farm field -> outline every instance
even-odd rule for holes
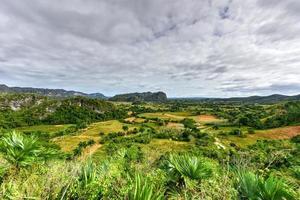
[[[195,120],[195,121],[200,123],[215,122],[222,122],[225,120],[220,119],[217,117],[213,115],[205,114],[201,115],[197,115],[195,116],[188,112],[166,112],[164,113],[147,113],[139,115],[141,117],[150,119],[157,118],[164,120],[176,121],[178,122],[186,118],[190,118]]]

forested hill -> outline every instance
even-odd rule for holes
[[[0,84],[0,93],[31,93],[45,96],[54,97],[64,97],[83,96],[93,98],[106,99],[106,97],[101,93],[95,93],[89,94],[81,92],[75,91],[70,91],[62,89],[53,89],[41,88],[21,87],[10,87],[6,85],[2,84]]]
[[[163,92],[154,92],[156,93],[149,92],[146,92],[142,93],[133,93],[123,94],[117,95],[109,99],[109,100],[114,101],[118,101],[135,102],[141,101],[152,102],[162,102],[167,101],[167,95]]]
[[[2,94],[0,97],[0,128],[12,128],[21,126],[41,124],[67,124],[90,123],[95,121],[99,121],[113,119],[118,119],[126,116],[126,112],[118,109],[111,103],[103,100],[84,97],[79,96],[66,98],[49,98],[44,96],[32,94]]]

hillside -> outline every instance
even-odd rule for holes
[[[58,98],[55,99],[33,94],[2,94],[0,97],[0,128],[11,128],[21,126],[39,124],[45,123],[48,124],[60,124],[64,123],[69,124],[75,124],[83,122],[88,123],[95,121],[100,121],[108,119],[117,118],[126,114],[126,113],[120,111],[111,103],[103,100],[77,96],[78,97]]]
[[[108,100],[114,101],[118,101],[133,102],[145,101],[148,102],[162,102],[167,101],[167,95],[163,92],[154,92],[156,93],[149,92],[146,92],[142,93],[132,93],[116,95]]]
[[[40,95],[44,96],[55,97],[67,97],[82,96],[94,98],[105,99],[107,98],[101,93],[95,93],[89,94],[81,92],[75,91],[70,91],[62,89],[53,89],[41,88],[21,87],[10,87],[6,85],[2,84],[0,84],[0,93],[31,93]]]

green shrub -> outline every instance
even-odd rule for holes
[[[297,135],[293,137],[292,136],[291,141],[294,143],[300,144],[300,135]]]
[[[248,134],[255,134],[255,130],[252,128],[248,128]]]
[[[206,179],[212,177],[214,167],[212,163],[206,159],[199,157],[186,154],[183,155],[171,154],[167,159],[166,163],[164,167],[164,168],[168,174],[171,182],[175,183],[176,185],[183,186],[188,186],[186,185],[192,186],[189,184],[193,184],[193,181],[198,181],[199,183],[202,179]]]
[[[58,155],[56,150],[46,148],[41,145],[36,138],[23,135],[14,131],[9,133],[1,139],[0,144],[0,151],[3,155],[3,158],[16,169],[18,170],[23,167],[27,167],[32,165],[37,162],[44,161],[54,157]]]
[[[154,187],[156,186],[152,183],[151,183],[149,179],[145,178],[143,178],[143,175],[137,174],[136,174],[134,178],[133,187],[128,191],[127,198],[125,199],[132,200],[163,200],[164,198],[164,193],[162,189],[160,188]]]
[[[238,174],[237,190],[238,190],[240,198],[243,199],[249,199],[272,200],[278,200],[287,199],[291,200],[296,199],[295,194],[291,188],[291,186],[287,185],[282,179],[278,179],[272,176],[271,176],[266,179],[248,171],[239,171]]]

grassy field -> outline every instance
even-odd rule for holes
[[[156,113],[147,113],[141,114],[138,116],[150,119],[153,118],[159,118],[165,120],[180,121],[184,119],[185,118],[191,118],[195,120],[196,122],[203,123],[222,122],[225,120],[220,119],[213,115],[204,114],[202,115],[192,115],[192,113],[186,112],[160,112]]]
[[[77,146],[80,141],[87,141],[91,139],[93,139],[96,143],[99,141],[100,137],[100,133],[109,134],[107,133],[113,132],[117,132],[122,131],[122,127],[125,125],[129,127],[129,131],[135,128],[137,128],[140,126],[122,123],[117,120],[109,120],[111,121],[100,122],[94,123],[88,126],[88,128],[82,131],[79,135],[71,136],[64,136],[53,139],[53,141],[61,147],[63,151],[68,152],[72,151]]]
[[[130,117],[125,119],[126,122],[137,123],[141,123],[145,122],[145,119],[136,117]]]
[[[199,115],[197,116],[192,116],[191,118],[195,120],[196,122],[203,123],[213,123],[224,122],[224,120],[220,119],[213,115]]]
[[[168,152],[181,152],[185,151],[190,148],[190,143],[186,142],[174,141],[166,139],[152,139],[150,143],[148,144],[137,144],[141,147],[144,154],[145,160],[147,160],[148,164],[147,166],[151,165],[156,160],[160,158],[160,156]],[[92,157],[94,161],[100,161],[107,158],[107,156],[103,149],[99,148],[94,152],[94,153]]]
[[[145,145],[146,144],[141,145],[142,149],[145,154],[145,156],[150,164],[151,164],[162,155],[168,152],[176,152],[185,151],[190,148],[190,144],[186,142],[175,141],[164,139],[153,139],[149,144]]]
[[[99,138],[100,137],[95,137],[81,134],[81,135],[72,136],[66,135],[68,136],[63,136],[55,138],[52,141],[57,144],[61,147],[62,151],[66,152],[70,152],[77,147],[78,143],[82,141],[82,142],[91,140],[92,139],[96,141],[97,142]]]
[[[62,125],[44,125],[28,126],[16,128],[17,131],[24,132],[37,132],[37,131],[45,133],[49,133],[51,137],[51,133],[55,133],[59,131],[62,131],[66,129],[72,125],[70,124],[66,124]]]

